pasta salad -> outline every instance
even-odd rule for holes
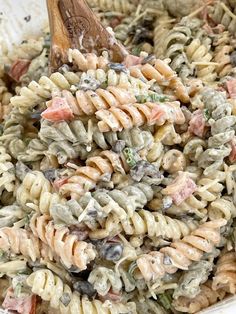
[[[101,21],[130,52],[122,63],[113,63],[109,50],[96,53],[75,49],[68,50],[68,63],[49,75],[47,71],[50,42],[50,34],[46,30],[42,38],[28,40],[9,51],[5,50],[0,63],[0,303],[6,313],[36,314],[137,314],[196,313],[236,293],[236,73],[236,0],[211,1],[151,0],[87,0],[89,4]]]

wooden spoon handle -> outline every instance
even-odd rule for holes
[[[85,52],[97,51],[99,53],[103,48],[110,50],[112,53],[111,58],[112,56],[113,61],[120,62],[122,61],[128,53],[124,47],[116,41],[112,35],[101,25],[98,19],[87,4],[85,0],[47,0],[50,24],[52,36],[51,57],[51,66],[52,70],[56,70],[62,64],[66,62],[67,58],[67,52],[69,48],[77,48]]]
[[[59,0],[47,0],[47,4],[49,20],[51,36],[50,62],[49,70],[52,72],[56,71],[61,65],[67,62],[67,54],[68,50],[71,46],[70,38],[69,38],[66,27],[64,25],[59,9],[59,3],[58,5]]]
[[[112,35],[105,29],[88,5],[85,0],[59,0],[59,8],[64,24],[67,29],[71,42],[71,48],[78,48],[90,52],[96,50],[98,53],[100,50],[105,48],[113,52],[113,59],[119,61],[123,60],[127,53],[126,49],[114,39]]]

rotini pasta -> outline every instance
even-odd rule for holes
[[[182,113],[179,109],[179,102],[172,102],[174,103],[158,104],[150,103],[142,104],[124,105],[120,108],[111,108],[107,110],[100,110],[96,112],[96,116],[100,121],[98,123],[99,130],[102,132],[107,132],[111,131],[115,132],[120,131],[123,129],[130,129],[136,126],[137,127],[144,125],[146,123],[149,125],[157,124],[158,125],[163,125],[167,121],[173,123],[181,124],[184,123],[184,117]]]
[[[182,240],[174,242],[168,247],[161,248],[159,252],[151,252],[137,259],[137,264],[145,280],[149,281],[157,279],[163,277],[166,273],[170,273],[176,272],[178,268],[185,270],[190,266],[193,261],[198,261],[202,258],[203,252],[210,253],[213,249],[215,245],[219,244],[220,239],[219,228],[226,224],[226,220],[222,219],[204,223],[200,227],[195,230],[189,235],[184,237]]]
[[[49,217],[45,215],[39,216],[37,213],[32,216],[30,223],[30,227],[34,235],[37,237],[50,247],[60,258],[62,262],[65,266],[69,268],[73,265],[77,267],[81,270],[86,269],[88,263],[96,257],[96,253],[91,243],[87,243],[83,241],[79,241],[77,236],[69,233],[69,228],[63,227],[56,229],[52,221],[50,221]]]
[[[86,314],[98,312],[103,313],[109,314],[115,311],[118,313],[124,313],[128,311],[133,314],[137,313],[136,312],[135,304],[131,302],[126,304],[117,303],[112,303],[110,308],[103,305],[101,301],[97,300],[89,301],[87,297],[83,296],[82,298],[77,292],[72,292],[70,287],[64,283],[58,276],[54,275],[51,271],[46,269],[42,269],[35,272],[30,275],[27,279],[27,283],[31,288],[33,293],[40,296],[44,300],[50,302],[50,306],[59,310],[63,313],[73,314],[77,313]],[[63,302],[63,296],[67,299]]]
[[[213,291],[211,287],[211,282],[208,282],[203,285],[201,285],[200,289],[201,289],[200,293],[193,299],[185,297],[180,297],[176,300],[173,303],[174,308],[179,311],[183,312],[192,313],[196,313],[201,310],[206,308],[209,306],[214,304],[219,300],[223,299],[225,294],[223,291]]]
[[[227,252],[220,257],[218,263],[217,261],[216,271],[215,275],[213,279],[212,286],[213,290],[217,291],[222,289],[226,291],[227,292],[235,294],[236,289],[235,273],[236,269],[236,256],[235,252],[231,251],[232,252]]]
[[[174,240],[179,239],[188,234],[198,226],[191,220],[182,221],[177,219],[173,219],[167,216],[157,213],[152,213],[146,210],[141,210],[134,213],[129,219],[121,220],[119,216],[113,215],[109,215],[105,223],[105,227],[103,231],[99,231],[105,236],[112,234],[117,234],[123,230],[127,235],[140,236],[147,236],[151,238],[156,237],[161,237],[168,240]],[[98,230],[97,230],[89,235],[95,238],[98,237]]]
[[[234,34],[236,25],[236,17],[235,15],[223,2],[219,1],[219,2],[214,5],[216,6],[212,6],[209,11],[210,11],[210,18],[217,24],[221,24],[228,30],[233,34]]]
[[[141,78],[148,80],[155,80],[158,84],[166,86],[170,86],[177,98],[183,102],[188,102],[189,100],[189,96],[185,87],[181,81],[176,75],[174,71],[170,68],[166,62],[159,59],[156,59],[154,66],[150,65],[152,64],[147,63],[139,67],[135,67],[135,66],[130,68],[130,72],[134,77]]]
[[[0,248],[3,252],[10,251],[16,254],[21,254],[26,257],[28,257],[33,261],[35,261],[41,257],[46,258],[52,260],[54,255],[48,246],[43,243],[36,237],[34,237],[32,233],[27,231],[23,229],[11,227],[12,228],[4,227],[6,228],[1,228],[0,233]]]
[[[97,182],[102,179],[100,178],[105,175],[110,175],[114,172],[119,172],[123,174],[127,172],[129,168],[126,162],[117,154],[112,151],[102,151],[98,156],[90,157],[86,160],[86,166],[82,167],[78,167],[74,175],[70,177],[64,185],[60,189],[60,193],[65,196],[71,196],[72,198],[76,198],[95,187]]]
[[[107,217],[110,213],[114,213],[118,218],[119,220],[125,221],[126,218],[133,215],[136,210],[143,208],[153,195],[153,190],[149,185],[141,182],[134,184],[131,186],[125,187],[121,190],[115,189],[111,191],[103,189],[97,191],[91,194],[87,193],[80,198],[78,202],[74,200],[69,201],[65,204],[55,204],[49,209],[50,214],[56,222],[67,224],[76,224],[82,221],[87,224],[89,228],[93,230],[94,228],[92,221],[93,216],[97,217],[101,220]],[[95,224],[95,230],[89,233],[90,236],[96,238],[100,234],[99,238],[108,236],[109,235],[106,230],[101,230],[97,229],[97,224]]]
[[[190,62],[196,67],[196,71],[197,77],[204,81],[209,82],[214,81],[217,75],[216,70],[216,66],[217,65],[212,62],[213,57],[213,53],[211,51],[210,45],[202,44],[200,39],[199,38],[195,38],[186,48],[186,54]]]
[[[73,114],[80,116],[83,115],[93,115],[97,110],[107,109],[111,107],[118,107],[122,105],[135,103],[136,99],[134,95],[125,89],[115,86],[111,86],[106,89],[102,89],[100,88],[95,91],[91,90],[84,91],[82,90],[77,90],[75,98],[72,93],[66,90],[62,92],[63,98],[58,98],[54,100],[62,99],[61,100],[65,99],[70,105],[72,109]],[[54,99],[51,101],[47,102],[48,107],[53,106]]]
[[[226,100],[223,94],[212,89],[206,89],[203,94],[203,100],[209,113],[211,117],[211,132],[212,136],[208,139],[208,149],[206,150],[199,156],[198,163],[199,166],[205,169],[203,174],[207,175],[210,174],[219,168],[222,164],[224,158],[230,154],[231,148],[226,144],[234,137],[234,132],[233,128],[235,123],[235,116],[231,116],[231,105]]]
[[[107,11],[115,11],[127,14],[132,12],[134,9],[134,7],[131,1],[119,0],[115,0],[112,2],[111,2],[108,0],[89,0],[89,5],[91,5],[93,7],[99,7],[99,9],[106,12]]]
[[[229,74],[232,70],[233,69],[230,56],[234,48],[231,44],[231,39],[229,34],[230,33],[226,31],[221,34],[219,34],[219,37],[215,43],[216,47],[214,53],[214,57],[213,61],[217,63],[217,66],[216,70],[219,77],[223,77]]]

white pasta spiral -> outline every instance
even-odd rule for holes
[[[226,219],[228,222],[231,218],[235,218],[236,216],[236,208],[232,201],[224,198],[219,198],[212,202],[211,202],[208,208],[208,214],[210,219],[213,220],[217,219],[222,218]]]
[[[50,270],[46,269],[42,269],[34,272],[27,278],[27,285],[31,288],[33,293],[40,296],[44,301],[48,301],[51,307],[60,310],[61,313],[70,314],[85,314],[98,313],[105,314],[120,313],[124,313],[137,314],[136,310],[135,303],[129,302],[125,304],[119,303],[111,303],[111,305],[106,307],[101,301],[97,300],[89,301],[87,297],[82,297],[76,292],[72,292],[71,288],[66,284],[57,276],[53,274]],[[68,300],[67,307],[62,302],[63,295]]]
[[[189,220],[182,220],[174,219],[170,217],[156,212],[154,213],[150,212],[146,210],[138,210],[140,211],[134,212],[132,216],[125,219],[126,220],[121,220],[120,217],[113,214],[106,219],[104,233],[106,230],[105,234],[109,235],[113,233],[115,234],[122,231],[129,235],[139,236],[140,235],[145,236],[145,235],[151,238],[155,237],[161,237],[168,240],[175,240],[180,239],[184,236],[189,234],[192,231],[197,228],[198,224],[193,221]],[[94,233],[96,235],[96,229]]]
[[[129,14],[130,13],[135,9],[134,6],[131,1],[127,0],[112,0],[114,1],[106,0],[89,0],[88,3],[89,5],[93,7],[97,7],[101,10],[105,12],[115,11],[116,12],[120,12],[125,14]]]

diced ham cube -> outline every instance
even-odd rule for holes
[[[236,79],[234,78],[235,79],[228,80],[226,83],[227,88],[230,98],[236,99]]]
[[[121,300],[121,294],[119,293],[117,293],[113,291],[110,289],[108,293],[104,296],[100,296],[100,300],[104,302],[107,300],[114,302],[120,302]]]
[[[8,289],[7,294],[2,304],[2,307],[8,310],[16,311],[17,313],[22,314],[36,314],[36,301],[37,303],[36,295],[32,295],[27,297],[21,297],[17,298],[14,294],[13,289],[9,288],[11,289]]]
[[[232,164],[233,163],[236,161],[236,139],[235,137],[231,140],[230,144],[232,149],[230,154],[229,156],[229,160]]]
[[[72,118],[74,117],[73,112],[66,99],[61,97],[54,97],[49,103],[48,101],[49,107],[40,115],[45,119],[54,122],[73,119]]]
[[[197,187],[193,180],[189,178],[187,174],[183,172],[181,172],[172,183],[162,190],[162,194],[170,196],[175,204],[178,206],[194,192],[196,191]]]
[[[197,136],[202,138],[204,135],[206,131],[206,121],[203,115],[203,111],[199,109],[200,110],[195,111],[193,114],[189,123],[189,131],[193,134]]]
[[[143,59],[144,58],[138,57],[130,54],[126,56],[124,61],[123,64],[128,68],[136,65],[141,64],[141,63]]]
[[[12,65],[8,74],[11,78],[17,82],[19,82],[20,78],[26,73],[27,73],[28,69],[30,65],[31,61],[24,59],[17,59]]]
[[[59,190],[61,186],[62,186],[67,183],[68,183],[68,178],[62,178],[55,180],[53,183],[53,187],[57,190]]]

